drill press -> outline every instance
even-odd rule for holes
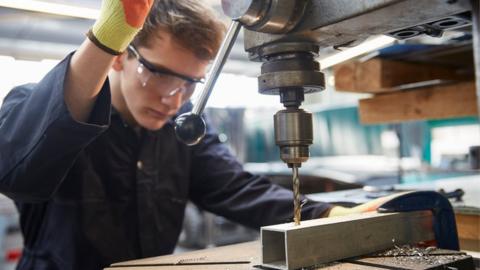
[[[437,37],[447,30],[468,24],[464,13],[470,10],[470,1],[466,0],[453,1],[437,0],[420,1],[414,0],[249,0],[222,0],[223,12],[244,26],[244,44],[250,60],[263,62],[259,85],[260,93],[280,95],[280,100],[286,108],[275,115],[275,138],[281,152],[281,159],[293,169],[296,213],[298,224],[300,209],[298,199],[298,169],[309,157],[308,148],[312,141],[312,122],[311,115],[300,109],[304,94],[323,90],[325,83],[318,63],[314,59],[320,49],[329,47],[338,48],[352,47],[372,36],[385,35],[401,40],[424,34]]]
[[[300,108],[306,94],[323,90],[325,85],[324,75],[320,71],[320,64],[314,59],[318,55],[319,47],[312,42],[292,41],[285,41],[263,46],[256,50],[249,51],[250,60],[263,62],[260,75],[258,79],[260,93],[270,95],[279,95],[281,102],[285,108],[274,115],[275,140],[280,149],[280,158],[292,169],[294,198],[294,220],[296,225],[300,224],[301,212],[298,168],[309,159],[309,147],[313,142],[312,115]],[[238,33],[240,25],[252,30],[279,34],[286,33],[294,28],[304,13],[308,1],[302,0],[289,1],[265,0],[222,0],[222,6],[225,13],[233,19],[225,40],[212,66],[212,71],[207,79],[206,85],[199,100],[191,112],[180,116],[176,121],[176,131],[179,139],[190,145],[198,143],[204,135],[206,130],[204,121],[200,117],[214,84],[231,49]]]

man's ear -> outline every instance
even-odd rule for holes
[[[115,57],[114,60],[112,67],[115,71],[119,72],[123,70],[124,68],[124,64],[126,59],[128,55],[128,53],[126,52],[122,53],[122,54]]]

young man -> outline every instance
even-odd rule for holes
[[[0,191],[14,200],[19,208],[21,228],[24,238],[24,248],[18,269],[101,269],[115,262],[172,253],[181,229],[186,201],[190,200],[207,210],[252,227],[292,221],[292,192],[271,184],[267,179],[246,173],[237,161],[211,132],[197,146],[189,147],[176,140],[172,123],[175,116],[191,107],[188,101],[196,84],[205,76],[207,66],[214,57],[221,43],[225,28],[209,9],[194,0],[144,0],[103,0],[101,15],[79,49],[56,66],[40,83],[20,86],[11,91],[5,100],[0,113]],[[303,207],[304,220],[324,216],[330,205],[309,201]]]

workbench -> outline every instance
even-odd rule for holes
[[[195,251],[176,255],[170,255],[144,259],[114,264],[105,270],[114,270],[118,269],[133,270],[161,270],[165,269],[192,270],[204,269],[209,270],[242,270],[267,269],[258,267],[261,263],[260,252],[260,242],[248,242],[240,244]],[[451,269],[474,270],[472,257],[461,253],[454,255],[450,252],[438,250],[439,255],[433,256],[428,260],[423,256],[376,256],[348,259],[342,261],[320,266],[314,269],[331,270],[347,270],[356,269],[360,270],[391,269]]]

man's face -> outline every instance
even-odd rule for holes
[[[190,79],[197,80],[205,76],[208,61],[199,59],[191,52],[179,45],[170,34],[162,32],[161,38],[152,38],[148,47],[131,48],[130,55],[135,56],[127,58],[125,54],[122,58],[117,60],[121,62],[119,89],[121,97],[124,101],[122,106],[116,108],[126,120],[133,121],[137,124],[149,130],[158,130],[176,113],[193,92],[195,85]],[[118,63],[114,63],[114,68],[118,71]]]

